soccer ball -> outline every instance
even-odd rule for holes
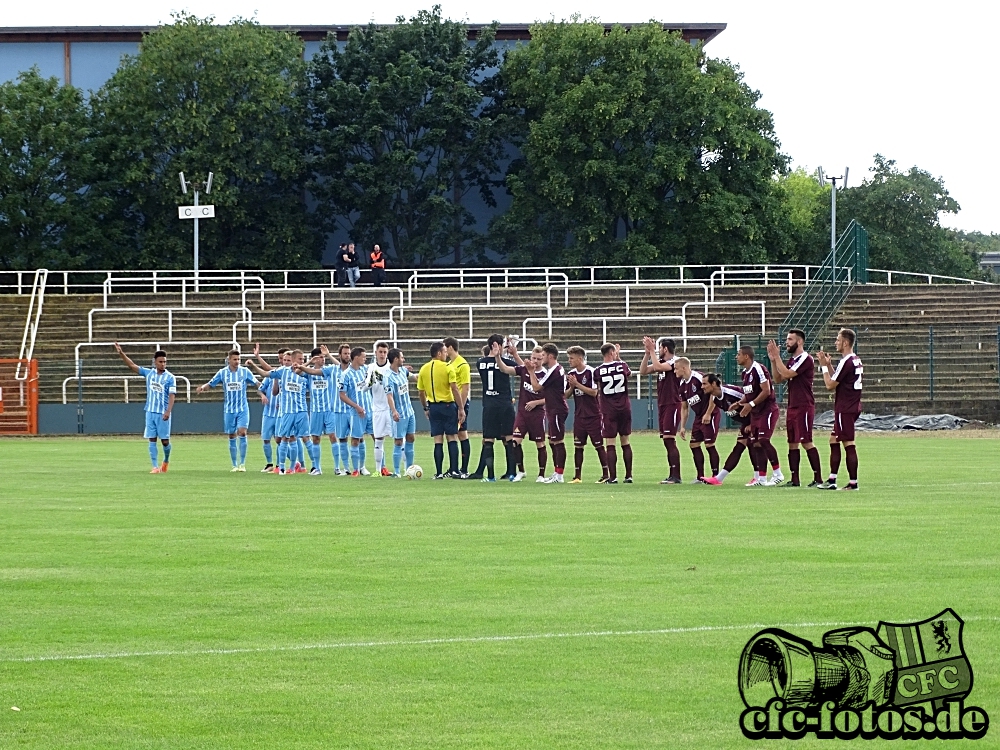
[[[408,467],[405,473],[405,477],[412,480],[420,479],[423,475],[423,469],[418,465],[415,464]]]

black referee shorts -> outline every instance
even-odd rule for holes
[[[458,431],[458,410],[456,402],[438,402],[434,403],[429,403],[429,414],[430,430],[431,436],[446,435],[455,435]]]
[[[501,439],[504,437],[512,435],[515,416],[513,404],[508,400],[484,400],[483,411],[483,438]]]

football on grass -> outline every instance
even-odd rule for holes
[[[423,472],[422,468],[418,465],[415,464],[408,467],[405,473],[406,478],[416,480],[414,479],[419,479],[423,476]]]

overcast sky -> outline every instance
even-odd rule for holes
[[[747,83],[762,93],[761,105],[773,112],[782,147],[795,164],[839,174],[849,166],[851,184],[858,184],[872,165],[872,156],[879,152],[905,168],[916,165],[942,178],[963,209],[958,215],[945,217],[946,226],[1000,233],[1000,214],[995,210],[1000,196],[1000,150],[996,144],[1000,58],[995,37],[1000,15],[998,2],[845,0],[824,3],[715,0],[668,2],[624,0],[604,4],[595,0],[506,0],[503,4],[445,0],[441,3],[446,16],[475,23],[521,23],[580,14],[607,22],[632,22],[653,19],[668,22],[725,22],[729,27],[706,48],[712,55],[733,60],[744,72]],[[186,2],[179,0],[101,0],[95,4],[66,0],[42,0],[32,3],[4,3],[0,26],[146,25],[169,21],[171,11],[182,9],[223,21],[238,15],[257,18],[263,24],[346,24],[391,21],[433,4],[409,0],[380,0],[344,5],[316,0],[202,0]]]

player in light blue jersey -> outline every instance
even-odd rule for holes
[[[392,416],[394,445],[393,456],[394,476],[399,477],[414,461],[415,415],[409,393],[409,381],[415,377],[405,366],[405,358],[400,350],[395,348],[388,351],[388,359],[390,366],[389,382],[394,408]]]
[[[332,451],[335,461],[338,457],[335,417],[332,406],[335,400],[340,403],[337,377],[340,368],[336,365],[323,365],[330,352],[325,346],[311,350],[310,366],[293,366],[296,373],[307,376],[310,402],[310,429],[311,441],[308,445],[310,457],[313,465],[309,473],[313,475],[321,475],[321,436],[325,434],[329,436]]]
[[[248,385],[259,386],[258,382],[250,370],[240,365],[241,354],[239,350],[233,349],[228,353],[227,366],[219,370],[211,380],[197,388],[197,392],[202,393],[211,388],[219,386],[224,387],[224,431],[229,437],[229,446],[233,472],[246,472],[245,462],[247,450],[247,430],[249,425],[250,411],[247,396]]]
[[[351,441],[350,453],[353,467],[352,476],[371,475],[365,465],[365,457],[366,453],[364,435],[372,433],[371,400],[370,392],[362,390],[367,374],[365,349],[361,347],[355,347],[350,351],[351,367],[341,373],[340,386],[340,399],[352,408],[350,437]]]
[[[337,475],[350,475],[349,467],[351,419],[356,410],[346,401],[338,396],[341,390],[341,383],[345,375],[346,371],[350,369],[351,360],[350,355],[351,347],[346,343],[340,345],[336,358],[330,352],[325,352],[332,362],[338,365],[337,379],[338,393],[333,400],[333,409],[335,420],[337,442],[337,449],[334,455],[336,471]]]
[[[168,470],[171,450],[170,439],[171,418],[176,396],[176,379],[166,368],[166,352],[161,350],[156,351],[153,356],[153,368],[139,367],[123,351],[116,341],[114,345],[115,350],[129,369],[146,379],[147,398],[145,408],[145,430],[144,435],[149,441],[149,452],[152,464],[151,474],[164,473]],[[162,464],[158,464],[157,438],[162,442],[164,456]]]
[[[308,383],[305,377],[295,372],[293,368],[304,363],[304,353],[297,349],[290,352],[291,364],[267,372],[267,378],[277,382],[280,397],[277,433],[282,439],[278,446],[278,466],[275,473],[284,474],[286,459],[292,459],[292,467],[288,473],[306,473],[300,461],[296,461],[297,451],[296,447],[302,439],[309,436],[308,409],[306,398]]]
[[[247,359],[246,366],[254,370],[264,378],[259,389],[259,395],[263,406],[261,430],[262,443],[266,464],[260,473],[271,473],[275,470],[271,442],[273,437],[279,445],[283,441],[276,433],[277,420],[280,402],[279,395],[276,391],[277,387],[274,380],[265,377],[273,368],[261,357],[259,344],[255,344],[254,351],[257,362]],[[279,366],[289,366],[291,362],[290,349],[280,347],[277,351]]]

